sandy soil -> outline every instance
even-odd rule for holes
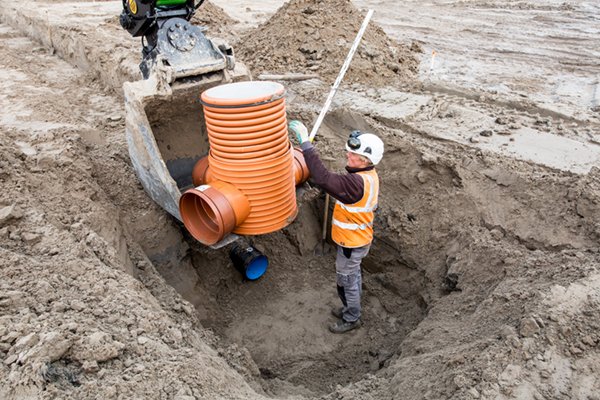
[[[281,30],[314,46],[316,34],[332,40],[327,63],[340,63],[345,56],[339,37],[352,37],[340,23],[328,25],[319,13],[327,9],[333,22],[345,19],[353,3],[356,21],[368,7],[376,10],[370,51],[357,54],[358,67],[339,93],[315,143],[320,153],[335,157],[334,170],[343,171],[344,161],[340,150],[349,131],[359,129],[375,132],[385,140],[386,154],[380,166],[381,193],[373,249],[364,263],[364,327],[344,336],[331,335],[325,327],[334,321],[328,311],[338,303],[334,285],[334,256],[315,256],[312,250],[319,240],[324,204],[322,193],[302,200],[296,221],[282,231],[246,239],[270,258],[267,273],[255,282],[244,281],[229,260],[227,247],[216,250],[198,244],[178,221],[154,204],[141,187],[128,158],[120,84],[138,78],[139,44],[117,25],[121,2],[0,2],[0,100],[4,109],[0,119],[0,242],[2,277],[0,285],[0,391],[2,398],[190,398],[459,399],[599,399],[600,257],[600,125],[598,107],[598,5],[588,2],[462,2],[358,1],[337,8],[338,0],[294,2],[278,11],[283,1],[254,3],[218,0],[195,19],[236,44],[237,57],[254,67],[253,73],[276,72],[256,44],[292,61],[284,72],[301,73],[318,64],[290,41],[276,48],[263,33]],[[328,92],[335,69],[325,65],[311,70],[321,77],[301,82],[286,82],[288,117],[313,123]],[[384,51],[391,44],[416,60],[414,74],[374,73],[389,61]],[[306,7],[318,8],[309,33],[305,25],[281,22],[307,16]],[[50,54],[46,9],[56,53]],[[437,53],[431,71],[431,52]]]
[[[285,3],[269,20],[238,40],[239,56],[255,74],[318,73],[319,78],[329,85],[334,83],[359,30],[364,20],[364,15],[351,3],[344,0],[312,3],[299,0]],[[381,87],[414,77],[418,61],[408,45],[399,45],[389,38],[377,24],[370,24],[366,30],[354,58],[345,75],[346,82],[352,82]],[[288,33],[281,34],[281,26],[285,26]]]

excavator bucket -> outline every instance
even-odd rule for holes
[[[193,187],[192,172],[195,165],[202,157],[208,155],[209,145],[203,110],[200,101],[201,93],[212,87],[225,83],[250,80],[250,76],[244,65],[238,63],[233,70],[225,70],[174,81],[169,84],[166,80],[163,72],[155,68],[147,80],[124,83],[126,114],[126,133],[131,161],[142,184],[153,200],[181,221],[178,206],[179,198],[183,192]]]
[[[178,205],[179,198],[183,192],[193,187],[192,174],[196,162],[208,154],[209,146],[203,110],[200,101],[201,93],[212,87],[227,83],[250,80],[250,74],[243,64],[235,62],[233,51],[227,44],[208,39],[204,34],[205,30],[188,22],[203,0],[195,4],[194,0],[130,0],[123,3],[124,8],[120,18],[121,26],[135,37],[142,37],[143,51],[143,60],[140,67],[144,79],[136,82],[127,82],[123,85],[126,108],[126,133],[131,160],[143,186],[154,200],[172,215],[181,220]]]

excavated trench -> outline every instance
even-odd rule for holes
[[[363,262],[363,327],[342,336],[331,334],[326,327],[336,321],[330,314],[331,307],[339,306],[335,285],[335,253],[320,257],[312,252],[319,245],[324,209],[324,194],[312,189],[299,197],[299,213],[294,223],[280,231],[265,235],[243,238],[269,258],[269,269],[256,281],[244,280],[228,258],[229,245],[216,250],[196,242],[182,226],[190,260],[196,273],[193,296],[204,326],[213,329],[219,338],[219,352],[254,386],[275,395],[284,393],[282,383],[306,388],[309,394],[323,395],[342,385],[361,380],[371,374],[383,373],[393,361],[404,355],[418,354],[423,350],[405,339],[427,318],[429,328],[447,332],[443,320],[449,316],[457,320],[475,312],[506,277],[505,266],[532,253],[550,254],[576,247],[594,246],[594,221],[583,221],[563,193],[578,180],[574,176],[534,165],[504,159],[456,144],[428,142],[390,127],[368,117],[343,109],[329,113],[315,146],[322,155],[337,157],[332,170],[342,172],[346,161],[339,152],[349,131],[356,129],[378,133],[385,138],[386,154],[378,168],[381,184],[379,208],[376,213],[375,238],[370,252]],[[309,119],[305,112],[288,110],[288,119]],[[437,307],[444,316],[427,317]],[[556,199],[543,202],[539,198]]]
[[[181,294],[196,305],[205,327],[213,329],[221,339],[219,345],[224,348],[247,348],[252,358],[251,362],[229,361],[250,381],[263,383],[285,381],[296,386],[303,386],[315,394],[329,393],[337,385],[352,382],[386,368],[394,357],[398,357],[400,344],[427,314],[429,304],[436,289],[426,271],[404,254],[398,241],[390,237],[385,218],[379,210],[377,217],[378,225],[385,228],[378,230],[371,252],[363,262],[363,328],[343,336],[331,334],[326,327],[336,321],[329,311],[340,304],[335,287],[335,246],[328,236],[328,245],[334,250],[328,255],[314,255],[314,247],[322,248],[321,237],[325,199],[324,193],[312,188],[299,197],[299,213],[294,223],[280,231],[265,235],[242,237],[269,258],[269,267],[264,275],[255,281],[245,280],[233,266],[228,254],[231,245],[216,249],[198,243],[181,224],[184,239],[189,247],[188,254],[197,276],[188,269],[179,271],[189,277],[174,284]],[[332,169],[341,173],[346,161],[336,149],[343,148],[342,132],[351,129],[374,130],[363,116],[342,110],[333,112],[326,118],[317,149],[339,156]],[[303,117],[290,112],[287,119]],[[197,282],[193,288],[189,287],[189,280]],[[310,180],[305,189],[314,187]],[[439,276],[433,279],[439,282],[444,278]],[[329,222],[333,207],[330,203]],[[171,276],[178,272],[170,271]]]
[[[338,385],[357,381],[388,366],[391,359],[398,354],[400,344],[427,314],[430,285],[424,271],[404,261],[400,251],[383,239],[377,238],[363,265],[363,328],[341,337],[328,332],[327,325],[336,322],[330,312],[331,308],[340,306],[335,287],[335,250],[327,256],[314,255],[312,247],[299,242],[311,236],[319,237],[324,201],[322,196],[305,205],[294,226],[268,235],[244,238],[269,257],[270,263],[266,273],[256,281],[245,280],[234,268],[228,257],[229,246],[215,251],[199,244],[187,235],[192,261],[203,289],[209,298],[211,321],[203,321],[204,325],[213,329],[222,340],[221,347],[235,345],[248,349],[264,380],[282,380],[297,386],[303,386],[316,394],[329,393]],[[251,367],[240,368],[242,372],[252,371]],[[246,376],[252,380],[258,376]]]
[[[220,338],[221,354],[231,354],[226,349],[233,347],[238,356],[229,362],[251,382],[261,382],[261,386],[283,381],[306,388],[315,395],[331,392],[339,384],[345,385],[385,369],[391,361],[401,356],[401,343],[427,315],[433,302],[458,289],[458,274],[447,274],[450,263],[449,251],[456,253],[468,246],[473,231],[482,230],[476,208],[472,207],[473,200],[454,193],[460,186],[456,171],[430,160],[388,128],[364,116],[343,109],[329,113],[315,146],[322,154],[338,156],[332,170],[342,173],[345,162],[338,150],[343,147],[345,132],[357,129],[385,134],[387,150],[385,159],[378,168],[382,187],[379,209],[376,213],[375,239],[370,253],[363,262],[363,328],[344,335],[333,335],[326,326],[335,322],[329,311],[340,304],[335,287],[335,250],[327,256],[315,255],[313,249],[319,247],[324,208],[324,194],[311,189],[299,198],[299,213],[294,223],[280,231],[261,236],[243,237],[269,258],[269,267],[264,275],[256,281],[245,280],[234,268],[228,254],[230,245],[216,250],[199,243],[182,227],[197,281],[194,289],[182,295],[194,299],[204,326],[213,329]],[[472,220],[471,226],[458,235],[447,223],[448,213],[463,214],[460,218]],[[240,361],[239,354],[245,354],[243,348],[249,350],[252,360]],[[446,207],[444,198],[453,197],[453,207]],[[289,120],[304,116],[288,111]],[[486,280],[487,286],[498,279]]]

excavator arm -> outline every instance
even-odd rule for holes
[[[233,50],[225,43],[216,44],[204,36],[206,29],[194,25],[189,22],[193,15],[204,0],[194,4],[194,0],[123,0],[123,11],[120,17],[120,25],[134,37],[142,37],[142,50],[143,60],[139,67],[145,80],[149,78],[152,68],[157,65],[171,70],[172,79],[200,75],[215,71],[226,69],[232,70],[235,65]]]

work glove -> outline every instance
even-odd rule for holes
[[[306,127],[302,122],[295,120],[289,124],[290,131],[291,129],[296,135],[301,145],[304,142],[309,140],[309,138],[308,131]]]

